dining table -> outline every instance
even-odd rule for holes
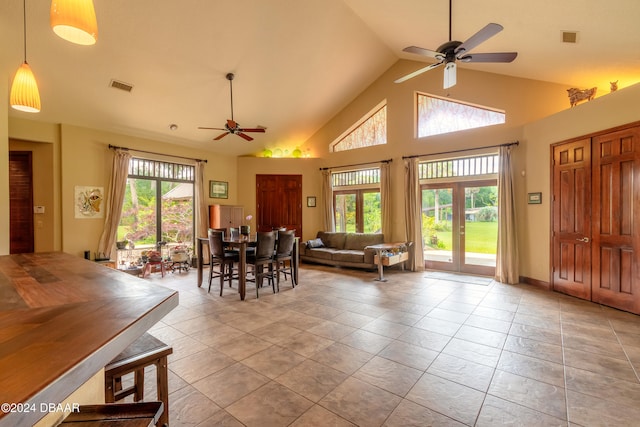
[[[246,294],[246,279],[247,267],[246,256],[247,248],[257,246],[257,240],[256,235],[240,236],[235,238],[225,237],[222,239],[225,246],[237,249],[239,253],[238,270],[238,291],[240,295],[240,299],[244,301]],[[208,247],[209,243],[208,238],[202,237],[198,237],[196,242],[197,266],[197,286],[201,288],[203,279],[203,268],[205,264],[204,251],[204,245]],[[294,243],[292,254],[292,271],[294,283],[298,284],[299,249],[299,238],[296,237]]]

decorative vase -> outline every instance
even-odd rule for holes
[[[246,237],[249,236],[250,232],[250,226],[248,225],[241,225],[240,228],[240,234]]]

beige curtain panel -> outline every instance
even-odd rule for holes
[[[333,194],[331,176],[331,170],[322,170],[322,198],[323,220],[324,231],[328,231],[332,232],[335,231],[335,222],[333,214]]]
[[[117,237],[117,231],[121,215],[128,174],[129,163],[131,155],[127,150],[115,149],[113,159],[112,170],[108,193],[108,202],[106,206],[105,221],[103,231],[98,246],[98,252],[103,253],[109,259]]]
[[[407,240],[414,242],[413,258],[408,259],[408,268],[412,271],[420,271],[424,270],[424,255],[422,235],[421,204],[418,170],[419,158],[404,159],[405,174],[404,172],[404,182],[406,191],[405,196],[405,223]]]
[[[208,206],[206,202],[205,195],[204,173],[205,165],[205,161],[197,161],[195,167],[195,199],[194,204],[196,227],[196,237],[208,237],[208,227],[209,223],[208,219]]]
[[[499,154],[498,193],[498,237],[496,271],[495,280],[503,283],[514,284],[519,283],[518,254],[515,200],[513,181],[511,155],[512,146],[501,146]]]
[[[381,231],[387,242],[391,235],[391,208],[390,193],[391,189],[390,178],[390,166],[389,162],[382,162],[380,168],[380,186],[381,208]]]

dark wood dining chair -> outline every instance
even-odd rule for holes
[[[261,286],[264,278],[267,278],[272,287],[274,293],[276,292],[274,276],[274,253],[276,236],[274,231],[268,232],[257,232],[257,238],[255,252],[251,254],[247,253],[246,263],[253,266],[252,278],[247,278],[247,281],[255,281],[256,287],[256,296],[259,297],[259,289]],[[267,271],[263,271],[265,266],[267,266]]]
[[[232,285],[233,273],[234,269],[233,267],[234,263],[239,261],[238,253],[225,251],[223,239],[224,232],[208,229],[208,236],[211,256],[210,263],[209,284],[208,293],[211,289],[212,279],[217,276],[220,280],[220,297],[223,293],[224,281],[228,279],[229,287]],[[214,266],[219,265],[218,273],[214,271]]]
[[[274,259],[277,291],[279,291],[280,274],[284,274],[284,279],[287,280],[287,274],[291,275],[292,288],[296,286],[295,277],[293,273],[293,250],[295,242],[295,230],[288,230],[286,231],[278,231],[278,235]]]

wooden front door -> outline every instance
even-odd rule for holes
[[[269,231],[275,229],[284,227],[296,230],[296,236],[300,237],[302,230],[302,175],[256,175],[256,217],[258,231]]]
[[[10,254],[34,252],[33,196],[32,171],[32,152],[10,151],[9,156],[9,192],[10,214]]]
[[[637,223],[640,218],[640,128],[636,127],[593,138],[593,203],[595,220],[593,226],[592,256],[593,260],[592,291],[592,301],[600,303],[636,313],[640,313],[640,280],[638,268],[638,255],[640,240],[640,227]]]
[[[553,244],[552,277],[553,289],[557,291],[585,299],[591,299],[591,142],[590,138],[577,141],[553,146],[553,229],[552,240]]]

